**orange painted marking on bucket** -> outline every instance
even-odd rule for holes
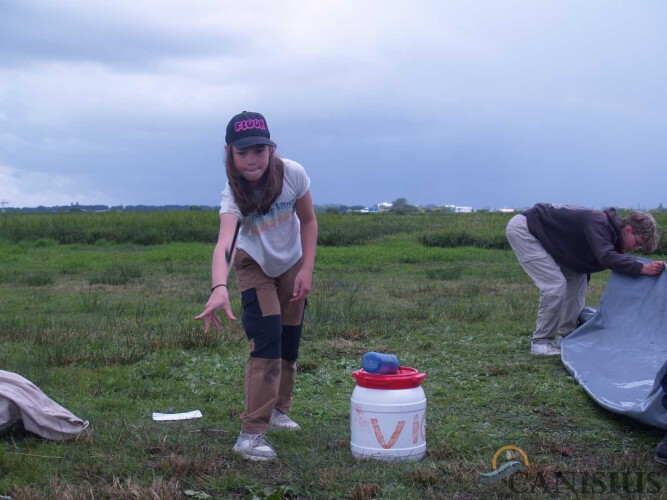
[[[379,444],[385,449],[389,449],[393,447],[396,443],[404,427],[406,422],[403,420],[399,421],[390,439],[389,443],[385,443],[385,441],[381,430],[378,424],[378,420],[376,418],[372,418],[371,421],[377,439]]]

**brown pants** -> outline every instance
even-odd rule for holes
[[[306,301],[288,302],[292,295],[295,278],[302,264],[301,260],[286,272],[275,278],[268,277],[256,262],[244,251],[238,250],[235,258],[236,280],[242,295],[243,311],[242,320],[249,342],[250,353],[246,367],[245,394],[245,412],[240,416],[242,431],[250,433],[265,433],[268,429],[271,413],[274,408],[287,413],[291,407],[292,395],[296,374],[296,364]]]

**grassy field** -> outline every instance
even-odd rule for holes
[[[280,460],[265,464],[247,463],[230,452],[238,433],[247,343],[240,323],[228,323],[222,335],[206,334],[194,318],[209,297],[211,245],[217,230],[217,214],[193,211],[183,213],[0,215],[0,368],[26,376],[56,401],[92,424],[76,441],[49,442],[17,430],[0,438],[0,494],[18,498],[452,498],[502,497],[534,493],[540,496],[588,496],[593,493],[622,497],[632,493],[664,494],[667,488],[665,469],[653,462],[653,449],[664,433],[610,413],[597,406],[571,378],[558,359],[530,356],[529,343],[536,315],[537,293],[504,241],[504,227],[510,216],[497,214],[418,215],[354,215],[318,214],[321,230],[313,291],[309,301],[292,416],[303,426],[299,433],[269,433]],[[427,372],[427,456],[419,462],[356,461],[350,455],[350,397],[355,385],[351,375],[369,350],[395,353],[403,364]],[[489,472],[495,451],[508,444],[522,448],[530,459],[530,470],[519,480],[482,484],[479,472]],[[151,412],[180,412],[201,409],[204,418],[180,423],[154,423]],[[596,306],[609,274],[599,272],[591,281],[587,304]],[[233,310],[240,315],[239,293],[232,285]]]

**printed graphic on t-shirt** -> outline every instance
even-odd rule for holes
[[[269,212],[265,214],[253,214],[251,220],[250,227],[250,231],[255,234],[260,234],[272,228],[279,226],[289,220],[292,215],[296,201],[296,197],[292,200],[274,203],[270,208]]]

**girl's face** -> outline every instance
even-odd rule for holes
[[[234,146],[227,146],[232,148],[233,164],[242,177],[254,185],[257,185],[268,167],[270,154],[270,147],[267,145],[256,145],[244,149],[240,149]]]

